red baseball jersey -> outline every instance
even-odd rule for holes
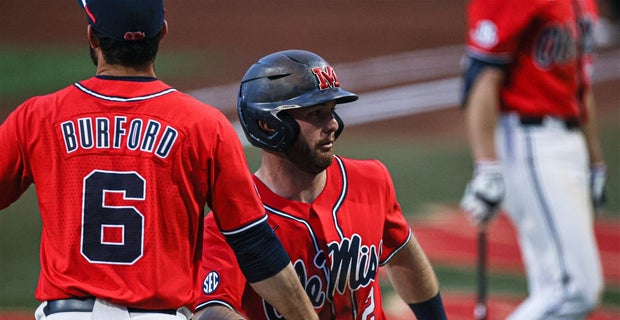
[[[31,184],[35,183],[43,225],[40,256],[41,267],[36,299],[43,300],[88,296],[108,299],[114,303],[141,308],[176,308],[190,303],[201,254],[203,218],[206,204],[213,212],[223,230],[232,231],[265,217],[265,212],[257,195],[238,136],[225,116],[219,111],[192,98],[153,78],[119,78],[93,77],[52,94],[28,99],[8,117],[0,128],[0,209],[5,208],[18,198]]]
[[[317,199],[310,204],[285,199],[274,193],[258,179],[254,177],[259,194],[268,213],[268,221],[288,253],[305,290],[321,319],[385,319],[378,279],[379,266],[387,263],[392,256],[410,240],[411,230],[396,199],[395,192],[390,175],[384,165],[375,160],[353,160],[335,156],[335,161],[327,170],[327,184]],[[240,270],[230,248],[217,228],[212,215],[207,215],[205,225],[204,248],[211,253],[201,263],[200,277],[202,283],[198,288],[197,309],[210,304],[223,304],[243,312],[249,319],[280,319],[276,311],[251,289]]]
[[[562,118],[581,117],[581,94],[584,88],[589,86],[594,45],[593,32],[598,13],[594,0],[472,0],[468,6],[468,55],[484,61],[506,65],[507,78],[501,92],[502,110],[508,112],[514,112],[528,116],[556,116]]]

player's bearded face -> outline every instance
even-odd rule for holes
[[[323,171],[332,163],[334,154],[333,147],[326,151],[322,151],[317,147],[320,144],[309,142],[301,133],[295,143],[285,152],[286,157],[302,171],[313,174],[317,174]]]
[[[285,153],[286,157],[296,166],[303,171],[312,174],[317,174],[323,171],[333,162],[335,133],[338,127],[337,123],[333,117],[333,107],[323,105],[306,111],[302,114],[295,117],[300,126],[300,134],[295,142]]]

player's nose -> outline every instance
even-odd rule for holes
[[[325,126],[325,131],[330,133],[334,133],[338,130],[339,126],[339,124],[334,115],[332,113],[332,116],[328,120]]]

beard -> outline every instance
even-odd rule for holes
[[[95,52],[93,48],[89,46],[89,52],[91,60],[95,66],[98,66],[98,59]]]
[[[307,173],[314,174],[318,174],[330,166],[333,161],[334,153],[333,148],[326,152],[321,152],[315,147],[311,147],[307,141],[300,136],[299,135],[295,143],[290,148],[285,151],[286,158],[294,164],[299,169]]]

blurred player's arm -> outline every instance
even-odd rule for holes
[[[192,319],[203,320],[242,320],[246,319],[242,315],[227,307],[220,305],[213,305],[205,308],[197,312]]]
[[[467,213],[469,218],[476,224],[486,224],[494,217],[499,210],[505,192],[503,177],[495,146],[495,131],[500,112],[500,89],[505,78],[505,74],[502,68],[496,65],[487,64],[478,60],[472,59],[470,67],[465,76],[466,87],[471,89],[464,94],[465,126],[475,166],[471,181],[467,185],[460,205]]]
[[[496,160],[497,156],[494,143],[495,129],[499,114],[499,99],[500,88],[505,76],[501,69],[493,67],[486,67],[472,80],[471,89],[465,102],[465,126],[473,157],[476,161],[489,160]]]
[[[446,319],[446,316],[440,294],[438,281],[430,263],[418,242],[413,235],[410,240],[386,265],[386,272],[394,288],[399,295],[412,309],[419,320],[432,319],[439,320]]]
[[[591,89],[587,89],[584,95],[584,104],[586,116],[582,124],[583,132],[585,136],[590,158],[590,164],[603,163],[604,161],[603,154],[599,139],[598,130],[595,99]]]
[[[25,117],[22,107],[10,114],[8,118],[0,125],[0,149],[3,153],[0,157],[0,191],[0,210],[6,208],[19,198],[28,188],[32,183],[32,179],[26,163],[22,146],[18,140],[20,126],[18,120]]]
[[[591,172],[590,182],[591,190],[591,196],[594,209],[598,211],[604,206],[606,201],[605,186],[607,175],[607,169],[599,139],[595,99],[591,88],[587,88],[584,94],[583,103],[586,115],[581,125],[588,149]]]

